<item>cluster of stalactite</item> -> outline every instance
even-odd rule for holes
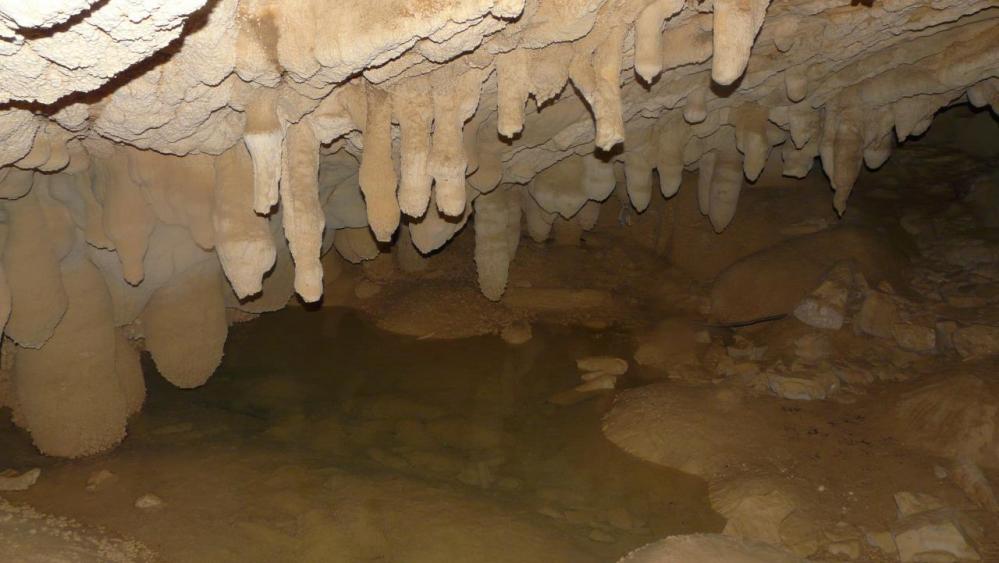
[[[2,71],[28,77],[3,90],[5,99],[52,103],[51,107],[8,105],[0,113],[0,191],[4,238],[0,293],[6,336],[0,396],[44,452],[74,457],[108,448],[124,436],[126,419],[143,401],[137,353],[125,334],[141,336],[162,375],[182,388],[203,384],[221,360],[228,307],[256,313],[281,308],[295,292],[307,303],[322,298],[322,254],[333,249],[354,263],[375,257],[385,243],[426,254],[438,250],[473,217],[480,288],[487,299],[500,300],[524,228],[534,241],[545,241],[560,224],[591,230],[603,203],[620,184],[638,213],[647,208],[657,188],[667,199],[677,193],[684,172],[696,172],[699,208],[718,232],[732,221],[743,185],[758,178],[769,161],[779,157],[785,176],[804,177],[818,158],[833,187],[833,204],[841,214],[861,167],[884,164],[895,144],[926,130],[938,109],[960,101],[999,110],[999,9],[985,0],[881,1],[875,7],[759,0],[467,0],[444,7],[404,7],[405,2],[377,2],[361,9],[349,3],[238,1],[176,2],[163,13],[161,28],[184,36],[139,70],[64,77],[63,89],[98,92],[90,97],[38,96],[21,87],[70,55],[61,51],[31,64],[31,54],[55,49],[61,34],[44,35],[51,26],[94,26],[113,38],[128,26],[100,27],[110,9],[128,13],[128,0],[64,2],[63,10],[16,10],[0,1],[0,22],[11,47],[0,51],[0,62],[29,61]]]

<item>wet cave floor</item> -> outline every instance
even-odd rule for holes
[[[28,438],[5,419],[0,430],[0,450],[12,455],[3,465],[42,468],[44,477],[26,493],[6,493],[9,500],[83,521],[141,541],[166,561],[611,561],[641,545],[672,534],[719,531],[725,521],[710,509],[703,480],[631,457],[601,435],[601,417],[611,404],[611,395],[564,407],[546,402],[555,393],[579,383],[574,359],[592,354],[627,355],[629,343],[626,334],[549,325],[536,325],[533,340],[515,347],[492,335],[458,340],[425,340],[386,333],[347,309],[304,310],[292,308],[232,328],[221,368],[204,388],[177,390],[158,377],[150,360],[144,364],[149,392],[144,410],[131,420],[126,442],[108,454],[76,461],[57,460],[37,455]],[[165,505],[153,510],[137,510],[135,500],[146,494],[156,495]],[[104,470],[113,475],[88,486]]]

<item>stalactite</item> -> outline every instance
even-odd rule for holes
[[[549,237],[557,214],[549,212],[540,206],[528,190],[520,190],[520,204],[527,228],[529,236],[537,243],[545,242]]]
[[[261,293],[240,301],[236,300],[234,292],[228,292],[229,300],[227,305],[249,313],[257,314],[280,310],[286,306],[294,294],[295,269],[293,260],[285,237],[283,233],[283,215],[279,210],[269,218],[270,235],[276,251],[276,256],[273,267],[263,278]],[[370,230],[365,226],[362,230],[370,235]]]
[[[181,388],[193,388],[204,384],[220,364],[228,329],[225,316],[224,283],[219,262],[209,255],[204,259],[181,272],[176,272],[169,283],[156,290],[140,316],[146,344],[160,374],[174,385]]]
[[[478,69],[470,69],[457,76],[452,75],[452,69],[446,68],[435,73],[433,87],[434,131],[428,167],[435,181],[434,194],[439,211],[449,217],[459,217],[466,209],[465,178],[468,157],[464,150],[462,133],[465,121],[474,113],[477,106],[484,72]]]
[[[249,153],[242,144],[237,144],[214,161],[215,178],[213,218],[217,254],[222,267],[238,298],[243,298],[262,292],[263,276],[275,264],[276,250],[267,219],[254,213],[254,193],[246,187],[253,185],[253,163]]]
[[[496,61],[498,94],[497,92],[498,106],[497,128],[500,135],[511,140],[522,131],[524,120],[524,107],[530,93],[530,77],[531,71],[527,50],[521,49],[515,49],[507,53],[497,56]]]
[[[608,151],[624,140],[624,126],[621,103],[620,78],[625,27],[616,25],[610,29],[601,43],[594,48],[589,42],[581,42],[577,47],[570,65],[570,77],[590,105],[596,124],[595,143],[598,148]]]
[[[40,173],[35,175],[32,187],[32,191],[36,196],[44,218],[44,223],[48,229],[42,234],[48,238],[57,259],[61,261],[71,252],[76,244],[76,238],[77,230],[69,211],[65,206],[52,197],[50,188],[53,175]]]
[[[527,64],[531,70],[529,78],[530,91],[533,95],[538,106],[544,105],[557,97],[563,90],[569,78],[569,66],[565,63],[573,57],[573,43],[556,43],[541,49],[533,49],[527,50]]]
[[[94,247],[113,250],[115,246],[104,230],[103,208],[94,195],[92,159],[80,142],[69,143],[70,161],[60,176],[60,182],[53,182],[53,196],[72,209],[79,208],[78,227],[83,230],[86,242]]]
[[[693,89],[688,93],[683,113],[683,117],[686,122],[692,124],[700,123],[705,120],[707,115],[706,102],[707,88],[702,88],[698,87]]]
[[[212,225],[213,185],[215,178],[213,159],[206,155],[191,155],[180,157],[158,153],[154,151],[132,151],[130,155],[132,176],[141,188],[156,218],[164,224],[183,226],[187,228],[198,245],[207,250],[214,247],[214,230]]]
[[[508,145],[490,131],[494,128],[487,122],[480,126],[486,130],[481,134],[476,135],[476,142],[475,153],[479,156],[478,166],[475,172],[468,177],[468,184],[481,193],[486,193],[496,188],[503,179],[504,169],[503,157]]]
[[[474,221],[475,239],[474,259],[477,269],[479,287],[487,299],[498,301],[502,296],[506,288],[511,254],[508,249],[507,216],[505,193],[499,189],[477,197],[474,205],[475,211]]]
[[[323,272],[320,257],[325,216],[318,198],[319,190],[318,184],[319,144],[310,125],[304,121],[290,126],[287,131],[282,162],[280,189],[284,229],[295,264],[295,291],[307,302],[315,302],[321,298],[323,288],[322,279]]]
[[[100,205],[96,200],[91,189],[91,177],[87,172],[70,174],[66,173],[52,175],[50,180],[49,191],[53,198],[67,208],[76,226],[83,231],[87,243],[98,248],[108,248],[113,249],[113,245],[103,230],[103,211]]]
[[[598,148],[608,151],[624,140],[624,127],[620,83],[623,44],[626,30],[623,26],[615,26],[609,32],[606,38],[596,49],[593,54],[593,67],[595,72],[596,86],[592,101],[597,120],[595,143]]]
[[[654,167],[655,151],[658,145],[653,126],[644,126],[646,127],[628,132],[628,141],[629,147],[624,154],[627,191],[631,204],[637,212],[643,212],[648,206],[651,200],[653,185],[653,178],[652,171]]]
[[[725,229],[734,217],[743,183],[743,159],[734,146],[725,146],[717,151],[711,176],[709,218],[714,230],[719,233]]]
[[[87,257],[101,270],[111,295],[116,326],[124,326],[136,320],[154,292],[169,281],[176,271],[182,270],[193,262],[204,259],[206,252],[195,244],[188,231],[182,227],[158,224],[150,237],[149,248],[144,263],[145,276],[141,284],[134,286],[125,281],[119,260],[114,252],[90,247],[86,248]],[[170,256],[168,260],[162,259],[163,256]]]
[[[845,213],[846,203],[861,168],[864,148],[862,125],[862,112],[855,108],[848,108],[827,116],[822,140],[819,150],[824,170],[830,178],[834,192],[834,206],[839,214]]]
[[[4,333],[24,348],[39,348],[49,339],[65,313],[68,302],[59,267],[59,260],[51,240],[46,236],[39,236],[49,230],[36,193],[30,192],[19,199],[4,202],[7,225],[7,235],[3,253],[3,266],[6,273],[12,302],[11,313]]]
[[[400,218],[400,208],[396,193],[397,178],[392,157],[392,138],[391,131],[392,107],[390,96],[385,92],[370,85],[367,88],[367,114],[364,132],[364,144],[358,178],[365,200],[369,224],[377,240],[384,242],[390,241],[399,224]]]
[[[657,127],[658,131],[657,169],[659,173],[661,191],[664,197],[669,198],[676,194],[680,187],[684,163],[684,151],[688,138],[689,132],[687,127],[679,120],[674,117],[661,119]]]
[[[802,148],[798,148],[792,143],[786,143],[782,148],[782,164],[783,162],[782,175],[797,178],[803,178],[807,176],[813,165],[815,157],[818,156],[818,142],[813,140],[806,144]]]
[[[875,123],[868,123],[865,127],[865,145],[863,158],[866,165],[872,170],[881,167],[891,155],[895,139],[893,132],[893,116],[887,112],[882,112]]]
[[[105,233],[113,243],[121,263],[125,280],[135,286],[144,279],[143,261],[155,222],[155,217],[140,189],[130,172],[131,149],[117,149],[113,152],[112,157],[96,163],[94,180],[96,187],[104,193],[101,199],[103,206],[103,225]]]
[[[603,201],[613,192],[615,185],[614,166],[612,160],[607,160],[596,154],[582,156],[582,175],[580,179],[582,192],[589,200]]]
[[[804,66],[797,66],[789,69],[784,72],[785,90],[788,99],[793,102],[800,102],[806,97],[808,89],[807,70]]]
[[[429,79],[425,77],[415,77],[403,82],[392,91],[392,100],[394,116],[400,127],[400,176],[398,192],[398,203],[402,212],[411,217],[418,218],[426,212],[431,194],[432,178],[428,171],[428,161],[431,143],[431,125],[433,118],[433,109]]]
[[[734,111],[734,123],[736,131],[736,147],[746,156],[743,163],[745,176],[751,181],[756,180],[766,164],[770,149],[770,144],[767,138],[767,111],[759,105],[753,104],[746,104]]]
[[[662,71],[663,52],[662,41],[662,29],[664,20],[672,16],[681,10],[684,4],[681,0],[655,0],[643,9],[635,20],[635,71],[647,84],[651,84]]]
[[[805,146],[809,141],[818,136],[820,130],[821,114],[806,105],[800,104],[792,107],[788,113],[790,134],[793,144],[799,149]]]
[[[982,108],[989,105],[994,113],[999,113],[999,78],[991,78],[977,83],[968,88],[967,93],[968,102],[977,108]]]
[[[257,213],[264,215],[269,214],[279,200],[279,183],[281,176],[281,159],[285,130],[277,116],[277,90],[266,88],[260,90],[252,99],[246,110],[246,125],[243,140],[252,158],[254,173],[254,208]]]
[[[720,85],[729,85],[736,81],[746,69],[754,42],[763,23],[770,0],[716,0],[714,6],[712,79]]]
[[[891,113],[894,118],[895,129],[897,138],[902,141],[911,136],[921,135],[928,127],[936,111],[949,102],[949,96],[940,97],[923,95],[914,97],[901,99],[891,105]]]
[[[588,195],[583,191],[585,171],[583,162],[585,158],[596,159],[593,154],[582,157],[573,155],[558,162],[539,173],[530,184],[529,189],[535,201],[544,209],[551,212],[555,212],[567,219],[575,215],[588,199]]]

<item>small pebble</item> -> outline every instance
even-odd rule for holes
[[[155,495],[147,493],[136,500],[134,504],[135,507],[144,510],[156,510],[162,508],[165,504],[162,499]]]

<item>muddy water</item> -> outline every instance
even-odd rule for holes
[[[0,466],[43,466],[43,478],[29,492],[8,494],[8,498],[137,538],[171,561],[612,561],[633,548],[668,534],[719,530],[723,522],[707,505],[705,484],[694,478],[632,459],[602,438],[599,419],[609,405],[610,396],[562,408],[547,403],[546,398],[579,382],[573,360],[590,354],[628,354],[628,342],[619,334],[536,326],[533,341],[513,347],[493,336],[453,341],[422,340],[386,334],[346,311],[290,309],[232,328],[223,365],[206,387],[179,391],[162,382],[150,362],[145,366],[149,395],[144,411],[132,421],[126,442],[111,454],[74,462],[46,459],[34,453],[25,435],[0,422]],[[136,497],[152,492],[166,503],[158,510],[142,511],[132,507]],[[115,475],[87,491],[87,479],[102,469]]]

